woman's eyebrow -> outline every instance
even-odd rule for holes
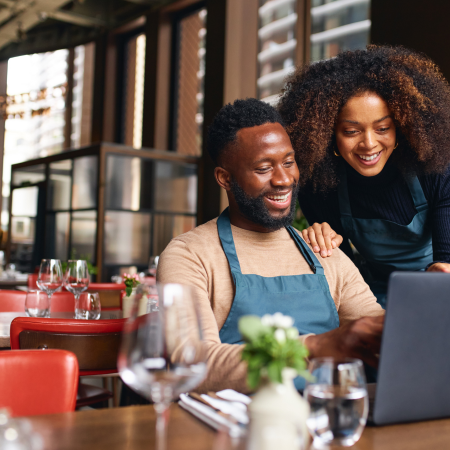
[[[376,123],[380,122],[386,119],[392,117],[389,115],[387,115],[373,122]]]

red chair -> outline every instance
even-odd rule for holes
[[[43,414],[51,414],[74,411],[76,402],[79,371],[77,358],[73,353],[62,350],[20,350],[18,351],[6,351],[0,352],[0,408],[7,408],[13,416],[23,416]]]
[[[35,274],[30,274],[28,275],[27,286],[30,289],[38,289],[37,283],[38,275],[39,274],[33,273]]]
[[[4,290],[0,290],[0,312],[24,312],[25,306],[26,292],[20,291]],[[51,303],[51,312],[74,312],[74,297],[72,293],[65,291],[67,292],[57,292],[52,296]]]
[[[67,319],[53,319],[18,317],[12,321],[10,331],[11,349],[34,349],[38,348],[61,349],[69,350],[77,356],[80,376],[97,375],[103,375],[117,373],[117,360],[123,327],[126,319],[90,321]],[[108,390],[80,383],[77,407],[86,406],[94,403],[103,402],[114,396]]]
[[[121,291],[125,289],[125,284],[109,283],[90,283],[87,292],[98,292],[100,299],[102,310],[115,310],[121,308]]]

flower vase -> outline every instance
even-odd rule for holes
[[[309,404],[296,390],[293,381],[297,374],[293,368],[284,368],[282,374],[283,383],[275,383],[269,380],[260,388],[253,398],[249,407],[250,423],[247,450],[307,450],[310,438],[306,425],[309,414]]]
[[[130,296],[124,296],[122,299],[122,308],[123,318],[128,318],[131,316],[133,308],[134,300],[135,300],[136,292],[137,287],[133,288],[131,293]]]

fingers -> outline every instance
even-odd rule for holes
[[[302,236],[306,243],[310,244],[311,242],[309,238],[308,233],[309,228],[307,229],[302,230]]]
[[[312,226],[317,244],[321,255],[323,257],[331,256],[332,252],[332,248],[330,236],[331,228],[328,224],[324,222],[324,223],[320,224],[316,223]],[[310,238],[311,240],[311,233]]]
[[[446,263],[435,263],[427,269],[427,271],[432,272],[441,272],[450,273],[450,264]]]
[[[316,239],[316,234],[314,226],[319,224],[313,224],[315,225],[309,227],[307,230],[308,234],[308,238],[309,242],[312,247],[312,248],[315,253],[319,253],[320,252],[320,248],[318,243]]]
[[[332,230],[331,235],[331,240],[333,248],[333,249],[338,247],[342,244],[343,240],[343,237],[335,232],[336,231]]]

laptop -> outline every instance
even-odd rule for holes
[[[419,272],[394,272],[389,279],[385,325],[383,333],[377,382],[371,419],[377,425],[450,417],[450,274]]]

